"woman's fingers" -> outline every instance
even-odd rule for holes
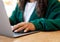
[[[14,32],[19,32],[27,28],[29,26],[27,24],[15,30]]]
[[[23,22],[21,23],[20,23],[16,25],[14,25],[13,30],[13,31],[25,25],[27,23]]]
[[[29,28],[27,28],[23,31],[26,32],[30,31],[29,30]]]

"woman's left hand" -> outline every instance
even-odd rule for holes
[[[13,30],[15,32],[19,32],[23,30],[25,31],[23,32],[34,31],[35,29],[35,28],[34,24],[30,23],[22,22],[20,23],[19,23],[16,25],[14,25]]]

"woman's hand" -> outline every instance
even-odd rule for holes
[[[23,23],[19,23],[16,25],[14,25],[13,30],[15,32],[19,32],[23,30],[25,31],[23,32],[34,31],[35,30],[35,26],[31,23],[21,22]]]

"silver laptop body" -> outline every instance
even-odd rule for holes
[[[6,13],[3,2],[4,1],[0,0],[0,35],[2,35],[10,37],[17,37],[25,35],[35,33],[39,31],[35,31],[26,33],[16,33],[12,32],[12,29],[10,24],[9,19]]]

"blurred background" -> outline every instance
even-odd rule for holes
[[[8,16],[9,17],[10,17],[12,13],[16,6],[17,0],[3,0],[5,6],[6,12]]]

